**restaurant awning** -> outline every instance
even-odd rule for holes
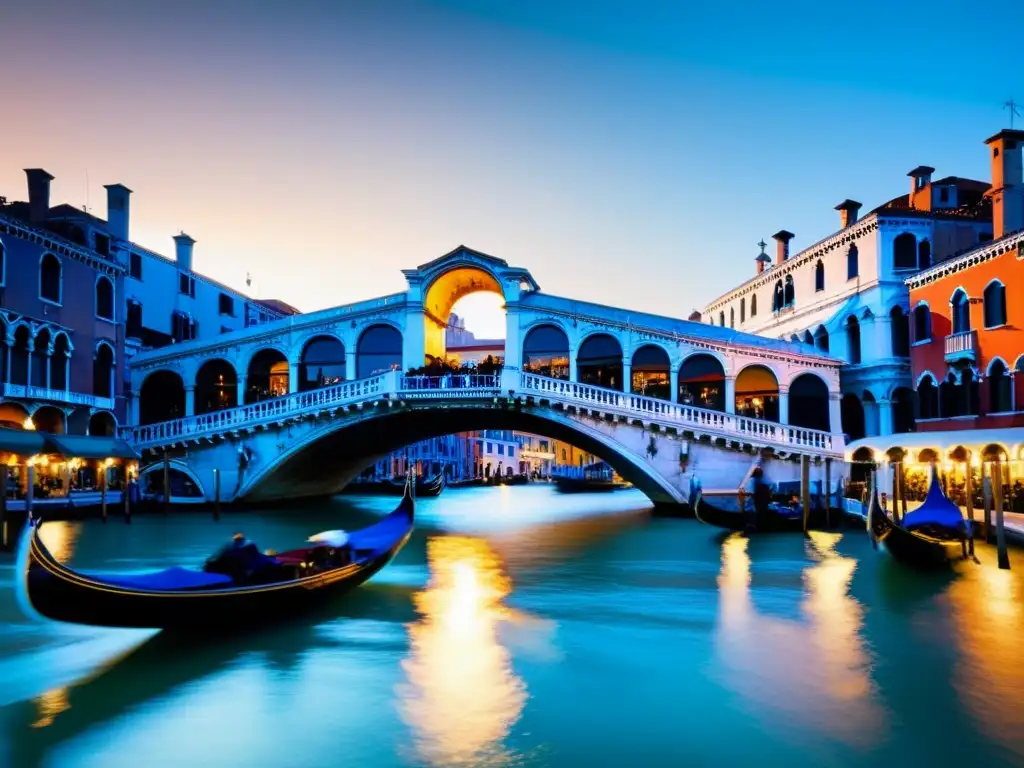
[[[11,453],[22,456],[31,456],[44,453],[54,453],[58,450],[48,442],[44,434],[35,431],[0,428],[0,453]]]
[[[69,435],[46,435],[47,439],[54,444],[62,455],[67,458],[98,459],[114,458],[136,460],[140,458],[134,449],[124,441],[113,437],[108,437]]]
[[[865,447],[873,449],[877,454],[883,454],[892,448],[898,447],[910,451],[919,451],[926,448],[934,450],[945,458],[949,451],[961,445],[973,452],[978,452],[987,446],[993,444],[1002,446],[1013,460],[1024,448],[1024,431],[1020,427],[1007,428],[954,430],[917,432],[865,438],[849,443],[846,447],[847,460],[850,461],[857,450]]]

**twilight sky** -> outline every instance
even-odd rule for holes
[[[1024,97],[1017,48],[999,32],[1024,28],[1024,5],[1004,2],[997,10],[960,0],[910,0],[881,7],[803,0],[781,2],[512,0],[286,0],[10,0],[0,5],[0,195],[25,200],[24,167],[43,167],[55,176],[51,201],[85,205],[105,217],[105,183],[122,182],[133,190],[131,235],[145,246],[173,255],[171,236],[182,229],[196,239],[195,268],[239,289],[251,272],[256,292],[311,310],[404,289],[400,270],[428,261],[462,243],[528,268],[546,292],[682,317],[753,273],[757,241],[783,228],[795,231],[798,251],[839,227],[834,205],[849,196],[871,207],[908,190],[907,170],[924,163],[950,174],[989,180],[984,139],[1007,124],[1004,100]],[[498,336],[478,304],[467,324],[481,336]]]

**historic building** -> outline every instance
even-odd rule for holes
[[[853,439],[869,435],[913,431],[916,417],[910,361],[910,299],[905,279],[993,239],[993,200],[989,183],[952,176],[933,180],[934,167],[920,166],[909,172],[910,191],[860,216],[861,203],[847,199],[835,207],[840,216],[840,228],[826,238],[792,255],[793,232],[777,231],[774,259],[766,253],[764,241],[755,260],[755,276],[705,306],[702,316],[707,323],[797,342],[843,358],[847,363],[841,374],[843,431]]]
[[[50,205],[51,174],[42,169],[27,169],[28,202],[0,200],[0,318],[3,324],[5,350],[0,358],[3,374],[2,423],[57,433],[110,435],[126,419],[125,388],[129,360],[135,353],[189,339],[209,337],[294,314],[298,311],[280,302],[257,302],[192,270],[192,239],[183,234],[176,237],[176,259],[169,259],[129,241],[130,190],[119,184],[107,185],[107,220],[67,204]]]
[[[993,185],[988,196],[992,204],[994,240],[909,278],[912,375],[918,402],[918,429],[928,431],[958,429],[1024,427],[1024,176],[1022,172],[1023,131],[1005,130],[985,141],[990,149]]]

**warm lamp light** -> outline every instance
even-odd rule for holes
[[[34,431],[36,428],[32,419],[31,416],[27,416],[23,424],[24,429],[30,431]]]

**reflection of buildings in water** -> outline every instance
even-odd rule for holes
[[[439,765],[482,764],[507,758],[502,741],[520,716],[527,697],[524,684],[511,669],[509,652],[497,640],[498,623],[506,615],[500,601],[511,591],[511,582],[501,574],[499,561],[486,542],[473,538],[451,536],[434,538],[428,542],[428,557],[431,579],[427,589],[414,597],[423,619],[410,626],[411,654],[403,663],[408,679],[399,689],[400,709],[405,720],[413,729],[420,758]]]
[[[883,710],[873,698],[874,689],[869,676],[870,660],[858,635],[864,614],[858,603],[847,594],[857,561],[836,554],[834,548],[841,535],[811,532],[811,554],[817,561],[802,573],[806,594],[801,606],[811,625],[758,614],[751,599],[751,560],[748,553],[749,539],[737,533],[723,541],[720,588],[719,659],[729,684],[759,707],[759,713],[781,714],[798,719],[813,719],[820,729],[852,745],[869,746],[884,728]]]
[[[1024,759],[1024,745],[1020,742],[1024,729],[1024,656],[1021,652],[1021,631],[1024,627],[1024,578],[1015,570],[1000,570],[994,566],[995,553],[990,551],[992,556],[981,555],[984,565],[965,569],[948,591],[954,627],[954,640],[960,653],[953,681],[959,696],[974,719],[974,726],[989,738],[1015,753],[1019,759]]]
[[[67,687],[51,689],[34,700],[38,713],[37,719],[32,724],[32,728],[42,728],[50,725],[59,714],[68,710],[70,705]]]

